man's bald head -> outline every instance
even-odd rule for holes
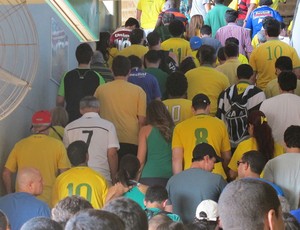
[[[16,178],[19,192],[25,192],[29,193],[33,195],[39,195],[42,193],[43,189],[43,182],[42,177],[39,171],[40,170],[38,170],[34,168],[22,168],[24,169],[20,169],[17,175],[17,178]]]

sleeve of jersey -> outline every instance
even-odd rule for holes
[[[138,108],[138,116],[146,116],[146,95],[145,93],[141,88],[139,93]]]
[[[16,172],[17,170],[17,165],[16,152],[16,148],[15,146],[9,155],[5,165],[5,167],[11,171],[12,172]]]
[[[219,121],[222,122],[223,128],[223,138],[221,151],[224,152],[226,152],[231,150],[231,146],[230,144],[228,132],[225,124],[223,121]]]
[[[268,162],[265,167],[263,173],[264,171],[263,178],[271,182],[274,182],[273,174],[272,165],[272,160]]]
[[[51,203],[52,201],[52,207],[54,207],[59,201],[58,192],[59,194],[58,181],[60,177],[57,177],[53,186],[52,191],[52,198]]]
[[[242,154],[245,152],[241,144],[241,142],[237,147],[237,148],[234,153],[228,165],[229,168],[234,171],[237,172],[237,161],[241,159]]]
[[[115,148],[119,149],[120,148],[119,143],[119,141],[116,133],[115,126],[111,123],[109,131],[108,147],[109,148]]]
[[[280,12],[275,11],[275,19],[279,21],[279,22],[283,22],[283,18],[282,17],[279,13]]]
[[[71,166],[70,162],[68,158],[66,150],[63,144],[61,143],[59,152],[60,150],[58,161],[58,167],[59,169],[63,169],[70,168]]]
[[[257,49],[258,48],[254,49],[250,56],[249,63],[250,65],[253,69],[253,71],[257,71],[256,60],[255,61],[256,57]]]
[[[58,93],[59,96],[63,96],[64,98],[65,94],[64,81],[64,80],[66,73],[62,76],[59,88]]]
[[[142,11],[142,0],[139,0],[137,7],[137,11],[138,10]]]
[[[252,17],[253,13],[251,13],[247,20],[245,28],[253,30],[252,29]]]
[[[183,147],[180,137],[180,125],[177,125],[174,130],[172,140],[172,149],[178,147]]]
[[[298,55],[295,49],[293,48],[292,47],[292,52],[291,59],[292,57],[293,67],[294,69],[299,68],[300,68],[300,60]]]
[[[156,78],[154,78],[153,83],[153,92],[154,98],[159,98],[157,97],[161,98],[161,94],[158,82]]]

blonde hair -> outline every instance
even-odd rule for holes
[[[204,23],[204,21],[202,15],[194,15],[191,19],[190,23],[189,24],[187,36],[188,40],[189,39],[193,36],[199,36],[200,34],[200,30]]]
[[[69,117],[67,112],[63,107],[59,106],[51,110],[52,121],[52,125],[55,126],[60,126],[65,127],[68,123]]]

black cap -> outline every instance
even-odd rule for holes
[[[203,104],[208,105],[211,103],[208,97],[209,96],[207,96],[204,94],[200,93],[200,94],[195,95],[192,100],[192,105],[193,107],[198,106]]]
[[[216,159],[216,163],[224,161],[223,160],[223,159],[217,155],[213,147],[209,144],[205,143],[201,143],[201,144],[196,145],[193,151],[193,155],[192,162],[203,159],[207,154],[210,158],[214,158],[213,157]]]

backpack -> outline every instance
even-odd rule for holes
[[[231,144],[232,147],[236,147],[240,142],[248,137],[248,131],[247,127],[248,113],[247,105],[248,101],[248,97],[247,97],[249,90],[254,87],[250,84],[243,93],[239,95],[237,91],[236,85],[232,85],[224,94],[224,103],[229,103],[228,104],[229,110],[225,111],[225,122],[227,126],[228,131]],[[226,101],[227,98],[227,102]]]
[[[159,66],[160,69],[169,74],[170,74],[176,71],[177,69],[176,63],[169,55],[169,51],[166,51],[160,50],[161,58],[161,62]]]

